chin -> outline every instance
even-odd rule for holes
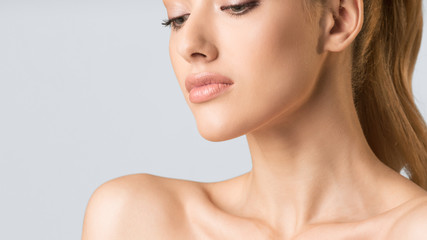
[[[214,142],[220,142],[236,138],[241,136],[244,135],[244,131],[240,130],[242,129],[237,129],[229,124],[219,121],[214,121],[210,120],[212,121],[198,121],[197,123],[197,127],[200,134],[203,138],[209,141]]]

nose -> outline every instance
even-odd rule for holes
[[[213,26],[208,26],[213,23],[205,16],[198,16],[194,13],[189,16],[181,30],[180,41],[178,48],[179,54],[189,63],[203,62],[205,63],[213,61],[218,57],[218,50],[214,42],[214,38],[215,34],[213,30]]]

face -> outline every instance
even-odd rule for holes
[[[169,20],[176,18],[172,25],[169,48],[173,68],[185,98],[196,120],[199,132],[206,139],[212,141],[222,141],[241,136],[263,127],[272,120],[282,116],[289,116],[308,99],[315,85],[320,67],[321,57],[317,51],[319,35],[319,25],[308,20],[307,12],[301,0],[164,0]],[[214,98],[202,102],[192,101],[185,82],[188,76],[201,73],[215,73],[232,80],[232,84]]]

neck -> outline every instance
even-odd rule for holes
[[[373,184],[382,176],[391,174],[388,168],[378,160],[370,148],[363,134],[352,99],[344,96],[351,96],[351,87],[347,86],[340,88],[336,81],[350,81],[350,79],[342,79],[334,78],[329,75],[322,79],[321,89],[316,89],[311,96],[296,112],[284,113],[265,125],[247,134],[247,138],[252,158],[252,171],[245,176],[241,209],[248,216],[256,215],[278,229],[291,232],[308,223],[317,222],[361,219],[374,212],[380,208],[381,202],[376,203],[371,199],[379,199],[375,196],[377,189],[373,189]],[[341,209],[347,209],[344,213]]]

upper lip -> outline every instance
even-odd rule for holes
[[[185,82],[185,86],[188,92],[190,92],[193,88],[202,86],[210,84],[233,84],[232,80],[222,75],[216,73],[206,72],[202,72],[200,73],[191,74],[186,78]]]

